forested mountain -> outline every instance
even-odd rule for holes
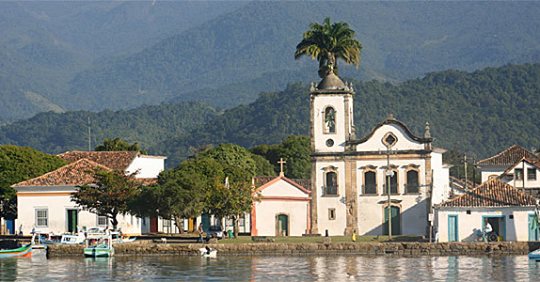
[[[30,117],[39,112],[54,111],[60,112],[71,109],[65,101],[69,93],[69,82],[79,72],[94,65],[102,65],[113,57],[124,56],[138,52],[169,36],[179,33],[246,4],[242,2],[225,2],[183,1],[179,2],[147,1],[106,2],[86,1],[1,1],[0,6],[0,100],[0,124],[17,119]]]
[[[100,110],[104,106],[100,101],[107,100],[110,107],[136,106],[141,103],[155,103],[169,99],[180,101],[199,99],[194,93],[203,93],[213,105],[228,106],[232,103],[250,102],[257,98],[252,86],[262,82],[266,85],[265,91],[276,91],[287,83],[302,80],[306,82],[317,78],[316,72],[299,71],[309,66],[314,70],[316,64],[307,59],[293,60],[294,48],[311,22],[319,22],[327,16],[334,21],[345,21],[354,29],[363,45],[363,60],[359,70],[342,65],[342,75],[364,80],[374,78],[393,81],[418,77],[428,72],[449,69],[472,70],[487,66],[503,65],[510,62],[517,63],[538,62],[540,55],[540,20],[540,2],[382,2],[346,1],[340,2],[254,1],[239,9],[164,40],[138,53],[102,64],[78,74],[70,84],[69,108]]]
[[[258,92],[280,91],[285,84],[297,81],[306,82],[317,79],[314,62],[307,59],[293,61],[294,48],[311,22],[319,22],[328,15],[334,21],[346,21],[355,30],[364,46],[360,70],[341,65],[342,75],[364,80],[377,79],[389,81],[400,81],[421,76],[428,72],[449,69],[470,70],[509,63],[539,62],[540,54],[540,2],[504,2],[500,1],[458,2],[270,1],[237,2],[223,1],[154,1],[74,2],[0,2],[0,124],[31,116],[38,112],[46,111],[122,109],[168,101],[203,100],[220,107],[231,107],[256,100]]]
[[[470,73],[453,70],[431,73],[422,78],[407,81],[397,85],[377,81],[355,82],[355,121],[358,137],[365,135],[378,123],[384,120],[388,113],[392,113],[411,128],[417,134],[422,134],[425,122],[429,121],[436,146],[485,157],[513,144],[519,144],[527,148],[540,146],[540,110],[540,63],[489,68]],[[169,157],[170,166],[208,144],[235,143],[248,147],[260,144],[278,143],[291,134],[309,134],[309,97],[308,84],[294,82],[281,91],[263,94],[253,103],[232,108],[220,113],[204,104],[165,104],[158,106],[147,106],[128,111],[113,112],[109,111],[93,114],[86,112],[73,112],[62,114],[48,113],[39,115],[29,120],[17,122],[0,128],[0,143],[10,143],[29,146],[52,153],[87,147],[86,122],[90,115],[98,143],[105,137],[120,137],[132,142],[138,142],[152,154],[163,154]]]
[[[31,119],[19,121],[0,128],[0,144],[15,144],[29,146],[50,153],[58,153],[70,150],[88,150],[88,126],[91,130],[91,149],[102,142],[104,138],[110,138],[121,137],[132,142],[136,142],[142,145],[143,149],[152,146],[162,140],[172,138],[186,138],[189,132],[208,123],[217,113],[214,109],[199,102],[187,102],[179,104],[165,104],[158,106],[144,106],[131,110],[114,112],[109,110],[97,113],[82,111],[67,112],[59,114],[50,112],[38,114]]]

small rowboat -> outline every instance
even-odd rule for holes
[[[540,249],[534,251],[529,253],[528,255],[529,259],[533,260],[540,261]]]
[[[217,251],[218,250],[207,247],[204,247],[199,249],[200,255],[203,257],[216,258],[217,256]]]
[[[95,257],[93,258],[102,257],[112,257],[114,254],[114,248],[110,247],[106,244],[98,244],[100,245],[84,248],[84,256],[87,257]]]
[[[24,257],[28,257],[32,255],[32,244],[27,244],[27,245],[14,249],[0,250],[0,258],[19,257],[19,256]]]

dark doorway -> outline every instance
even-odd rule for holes
[[[76,209],[68,209],[67,212],[67,232],[72,233],[76,233],[78,232],[77,228],[78,224],[78,210]]]
[[[400,218],[400,208],[395,206],[391,206],[391,211],[392,231],[392,235],[399,235],[401,234],[401,230],[400,225],[401,227]],[[384,231],[383,229],[384,234],[382,235],[389,235],[388,224],[388,208],[387,206],[384,210]]]

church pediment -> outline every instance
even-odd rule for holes
[[[406,125],[399,121],[391,117],[380,123],[367,135],[360,139],[349,141],[347,145],[356,145],[356,151],[383,151],[389,148],[393,150],[420,150],[424,149],[424,145],[432,142],[432,137],[422,137],[414,135]]]

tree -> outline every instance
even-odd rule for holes
[[[65,165],[65,161],[59,157],[47,154],[28,147],[23,147],[11,145],[0,145],[0,217],[11,219],[15,219],[17,214],[16,199],[16,190],[11,187],[13,184],[42,175]]]
[[[133,151],[142,152],[142,150],[139,144],[137,143],[130,144],[126,141],[119,138],[109,139],[110,138],[105,138],[102,144],[95,147],[95,151]]]
[[[209,198],[210,203],[209,208],[210,212],[219,218],[231,218],[233,221],[233,231],[236,239],[238,236],[239,225],[238,221],[244,213],[251,211],[252,207],[254,201],[258,200],[258,195],[254,194],[254,189],[250,183],[239,181],[240,182],[224,183],[216,183]]]
[[[337,59],[341,59],[350,64],[354,64],[358,67],[360,63],[360,52],[362,47],[360,42],[354,38],[355,32],[349,28],[348,24],[344,22],[331,23],[329,18],[325,18],[322,25],[317,23],[311,23],[308,31],[303,34],[303,40],[296,46],[295,59],[298,59],[303,56],[307,55],[319,61],[319,77],[324,78],[328,73],[333,72],[337,75],[338,73]]]
[[[135,181],[133,174],[127,175],[120,171],[108,171],[99,169],[94,172],[95,183],[93,184],[78,186],[78,191],[71,195],[72,200],[84,209],[99,215],[107,216],[110,220],[114,230],[117,229],[118,222],[117,218],[118,214],[124,214],[129,212],[129,203],[135,199],[140,191],[140,184]]]
[[[252,152],[265,158],[274,165],[275,171],[279,171],[279,166],[278,161],[282,158],[286,161],[285,168],[285,175],[290,178],[310,179],[311,170],[311,162],[310,153],[311,155],[310,141],[309,137],[298,135],[290,135],[280,144],[269,145],[265,144],[257,146],[251,149]]]
[[[183,218],[193,218],[199,216],[203,211],[205,207],[208,192],[214,184],[213,179],[219,178],[223,178],[222,171],[222,167],[214,160],[210,158],[195,158],[184,161],[178,168],[163,171],[159,176],[157,185],[143,187],[141,194],[130,205],[133,212],[141,216],[160,216],[164,218],[171,218],[175,220],[176,225],[182,233],[184,229],[183,224]]]

